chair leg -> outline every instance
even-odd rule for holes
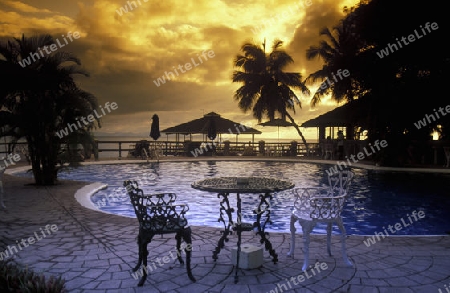
[[[346,265],[351,266],[353,266],[352,262],[348,259],[346,251],[346,231],[341,218],[340,220],[340,218],[336,220],[338,226],[341,231],[341,242],[343,259]]]
[[[298,218],[296,216],[292,215],[291,214],[290,223],[290,229],[291,235],[290,248],[289,252],[287,254],[288,257],[292,257],[294,256],[295,244],[295,231],[296,233],[295,222],[296,222]]]
[[[0,192],[0,207],[5,210],[6,210],[6,207],[3,200],[3,193]]]
[[[309,265],[309,253],[310,235],[316,223],[313,221],[308,221],[300,219],[299,221],[302,227],[304,243],[304,263],[302,269],[302,271],[306,271]]]
[[[140,235],[138,238],[139,252],[139,259],[137,267],[136,266],[135,269],[140,267],[141,262],[143,266],[143,275],[141,279],[138,284],[138,287],[142,287],[145,282],[147,277],[148,254],[149,255],[148,249],[148,245],[151,241],[154,235],[150,234],[151,235],[145,235],[148,237],[144,237]]]
[[[142,239],[141,235],[138,235],[137,241],[138,247],[138,262],[136,266],[131,270],[134,272],[136,272],[140,267],[142,263],[143,257],[143,251],[141,243],[142,243]]]
[[[327,223],[327,251],[330,257],[331,255],[332,257],[331,250],[331,238],[332,226],[332,222],[328,222],[330,223]]]
[[[180,231],[176,233],[175,237],[176,241],[177,257],[178,260],[183,266],[184,262],[184,261],[181,256],[181,239],[183,235],[184,231]]]
[[[191,229],[192,228],[188,227],[183,230],[183,239],[188,246],[189,247],[185,248],[186,256],[186,263],[187,273],[189,278],[192,282],[196,282],[196,280],[194,277],[192,273],[191,266],[191,262],[192,244]]]

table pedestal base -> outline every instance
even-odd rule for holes
[[[238,236],[237,247],[235,279],[236,284],[238,281],[239,260],[241,252],[241,235],[242,231],[251,231],[256,228],[257,230],[256,234],[261,237],[260,242],[270,254],[272,256],[274,264],[276,264],[278,260],[278,256],[273,248],[271,243],[267,237],[269,232],[265,232],[265,224],[270,223],[270,201],[272,197],[271,193],[260,194],[260,201],[257,209],[253,211],[257,216],[257,220],[251,225],[241,222],[241,201],[240,194],[237,192],[237,222],[235,225],[232,218],[233,216],[234,210],[230,205],[228,197],[230,193],[219,193],[218,198],[222,198],[220,205],[220,216],[218,221],[224,223],[224,231],[221,231],[222,236],[221,236],[215,249],[212,258],[216,261],[221,250],[225,246],[225,242],[229,242],[228,235],[232,235],[232,230],[236,231]],[[262,216],[264,215],[263,223],[261,225]]]
[[[263,263],[263,248],[259,247],[249,244],[241,244],[241,252],[239,258],[240,258],[239,263],[239,268],[244,269],[253,269],[261,267]],[[231,249],[231,257],[233,265],[237,265],[237,247]]]

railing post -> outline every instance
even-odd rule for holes
[[[117,159],[121,160],[121,146],[122,142],[119,142],[119,158]]]
[[[230,141],[227,140],[227,141],[222,142],[224,143],[224,147],[223,154],[225,156],[229,156],[230,154]]]
[[[291,141],[289,148],[289,155],[291,156],[295,156],[293,157],[297,156],[298,149],[297,151],[298,143],[295,141]]]
[[[261,140],[262,141],[259,141],[258,145],[258,149],[259,153],[261,156],[265,156],[266,155],[265,150],[265,141]]]

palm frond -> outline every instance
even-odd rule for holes
[[[283,42],[280,40],[275,40],[272,47],[272,52],[266,55],[262,48],[253,44],[246,43],[241,48],[242,54],[237,55],[234,60],[234,66],[240,69],[233,72],[232,81],[244,84],[235,92],[234,99],[238,101],[239,108],[245,112],[252,109],[253,115],[260,122],[264,116],[273,119],[278,112],[284,117],[287,109],[295,111],[295,105],[301,106],[300,101],[292,89],[299,89],[304,93],[309,93],[309,90],[305,84],[300,73],[288,72],[283,71],[288,65],[294,62],[291,56],[281,49]]]
[[[339,44],[336,39],[332,34],[328,27],[325,27],[320,30],[320,35],[325,35],[331,41],[334,48],[339,48]],[[337,30],[337,27],[334,27],[334,30]]]
[[[268,60],[268,64],[269,70],[270,72],[274,72],[283,70],[286,66],[292,63],[294,63],[294,61],[290,55],[289,55],[284,51],[275,51],[270,54]]]
[[[279,47],[280,48],[283,44],[283,41],[282,41],[278,39],[277,39],[275,40],[274,41],[272,47],[272,52],[277,51]]]

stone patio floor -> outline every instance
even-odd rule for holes
[[[62,276],[69,292],[222,292],[253,292],[396,292],[448,292],[445,287],[450,287],[450,236],[393,236],[382,239],[369,247],[364,244],[365,236],[347,236],[347,252],[355,267],[345,267],[340,252],[340,239],[338,235],[332,237],[333,257],[326,254],[326,235],[312,235],[310,249],[311,263],[326,263],[327,268],[313,275],[312,271],[305,275],[301,270],[303,260],[301,228],[297,228],[297,242],[294,259],[285,256],[289,249],[290,235],[282,233],[270,233],[270,239],[279,257],[279,262],[274,265],[268,252],[264,250],[264,262],[262,268],[239,271],[239,282],[234,284],[234,268],[231,262],[231,249],[236,243],[236,235],[231,235],[217,261],[212,260],[212,253],[221,232],[214,228],[193,226],[193,251],[192,266],[197,282],[193,284],[187,276],[185,268],[171,258],[167,264],[155,258],[167,256],[176,249],[174,235],[156,236],[149,246],[149,264],[155,263],[154,268],[143,287],[137,287],[138,280],[132,278],[131,271],[137,261],[137,249],[136,238],[138,230],[137,220],[90,210],[80,205],[74,198],[75,192],[89,183],[62,180],[58,186],[36,187],[31,179],[5,174],[4,181],[6,210],[0,210],[0,253],[5,251],[22,239],[35,238],[36,242],[15,251],[10,249],[15,261],[36,271],[51,275]],[[259,237],[250,232],[243,232],[243,243],[259,244]],[[53,230],[45,231],[46,225],[53,225]],[[300,283],[298,275],[303,275],[304,279]]]

